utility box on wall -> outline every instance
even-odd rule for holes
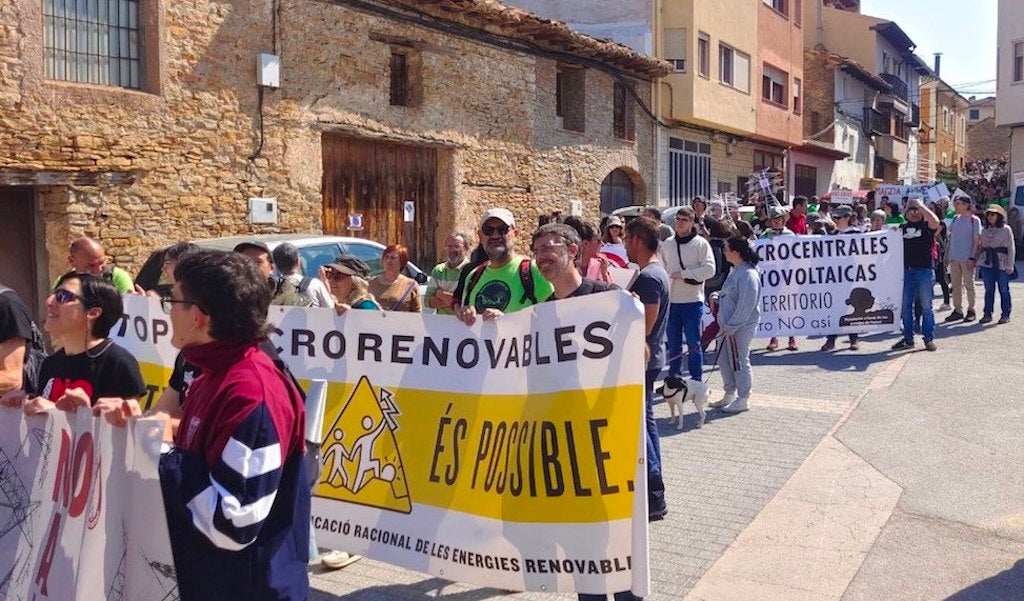
[[[276,198],[258,198],[254,197],[249,199],[249,220],[251,224],[277,224],[278,220],[278,207]]]
[[[257,85],[272,88],[280,88],[280,59],[278,55],[261,53],[258,57]]]

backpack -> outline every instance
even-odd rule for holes
[[[23,363],[23,390],[31,395],[37,394],[39,390],[39,376],[42,363],[49,356],[45,349],[43,336],[34,321],[31,321],[31,339],[26,341],[25,352]],[[9,293],[20,300],[15,291],[8,287],[0,284],[0,294]]]
[[[524,294],[520,300],[520,304],[528,301],[532,304],[537,305],[538,301],[535,295],[535,288],[531,269],[532,261],[528,258],[524,258],[520,263],[518,273],[524,290]],[[464,291],[464,298],[467,302],[472,295],[472,291],[481,278],[485,270],[489,265],[491,261],[485,261],[475,268],[469,278],[468,283]]]
[[[314,307],[319,306],[319,302],[312,296],[307,291],[312,279],[309,277],[304,277],[297,286],[287,278],[283,278],[277,283],[275,294],[271,300],[271,304],[276,305],[309,307]]]

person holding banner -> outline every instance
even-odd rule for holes
[[[733,266],[717,298],[718,321],[723,337],[722,343],[725,356],[721,363],[721,374],[725,391],[724,398],[709,405],[731,414],[749,410],[749,398],[752,387],[752,370],[750,360],[750,347],[760,320],[760,306],[761,289],[760,274],[756,267],[759,257],[747,240],[741,237],[734,237],[727,240],[725,250],[725,258]]]
[[[458,284],[462,269],[468,262],[469,250],[468,245],[470,240],[462,233],[452,233],[446,238],[445,247],[448,257],[447,261],[437,264],[431,272],[425,295],[425,300],[428,307],[436,309],[438,315],[454,315],[454,305],[456,300],[453,293]]]
[[[417,281],[406,276],[402,273],[409,261],[408,248],[402,245],[393,244],[386,247],[382,256],[382,264],[385,272],[369,282],[369,292],[381,307],[388,311],[398,311],[418,313],[422,313],[422,304]]]
[[[165,302],[171,305],[172,344],[185,352],[185,359],[203,371],[190,387],[177,433],[172,436],[168,419],[164,440],[175,443],[160,458],[160,477],[181,599],[307,600],[309,593],[307,570],[310,515],[310,493],[304,460],[304,404],[294,385],[257,346],[270,327],[266,319],[271,292],[255,263],[237,253],[202,250],[181,257],[175,271],[176,283]],[[137,402],[108,405],[104,413],[115,423],[140,413]]]
[[[769,210],[769,226],[767,230],[759,236],[762,239],[771,239],[778,236],[794,235],[794,232],[786,227],[786,212],[782,207],[772,205]],[[791,336],[788,340],[788,344],[787,349],[791,351],[799,351],[796,338]],[[778,348],[779,342],[777,338],[772,336],[767,347],[768,352],[774,351]],[[827,210],[827,203],[823,200],[819,206],[819,216],[823,216],[827,214],[822,210]]]
[[[350,309],[365,310],[381,310],[380,306],[369,291],[369,285],[366,279],[369,273],[369,268],[360,260],[347,255],[340,255],[332,263],[325,265],[323,269],[324,277],[329,284],[330,291],[335,301],[335,310],[340,315]]]
[[[1002,206],[992,203],[986,210],[986,227],[982,230],[978,264],[985,289],[983,316],[979,323],[983,324],[991,322],[994,309],[996,287],[999,291],[1001,312],[998,324],[1005,324],[1010,321],[1011,303],[1009,284],[1015,271],[1016,248],[1012,231],[1005,222],[1006,214]]]
[[[939,218],[918,199],[913,199],[908,202],[906,214],[907,222],[900,226],[902,232],[904,251],[904,276],[902,313],[903,331],[903,338],[893,346],[891,350],[906,350],[914,347],[915,303],[920,303],[922,318],[922,333],[926,350],[931,351],[937,350],[934,340],[935,324],[933,305],[935,271],[933,267],[933,247],[936,234],[940,226]]]
[[[60,277],[46,301],[45,331],[60,342],[62,348],[44,360],[40,369],[38,383],[38,396],[29,399],[24,391],[6,395],[2,404],[14,407],[24,405],[25,414],[38,414],[54,408],[73,412],[82,407],[92,407],[103,397],[139,398],[147,392],[137,361],[131,354],[108,337],[110,330],[123,316],[123,302],[120,290],[99,276],[69,272]]]
[[[841,205],[832,210],[832,215],[836,228],[835,235],[854,234],[859,234],[863,232],[851,223],[853,215],[853,211],[849,205]],[[834,350],[837,337],[836,335],[828,335],[825,343],[820,350],[826,352]],[[849,334],[848,338],[850,351],[854,351],[859,350],[859,338],[858,334]]]

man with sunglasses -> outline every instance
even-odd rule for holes
[[[486,211],[481,220],[479,235],[488,259],[468,275],[457,317],[469,326],[475,322],[478,315],[485,320],[495,319],[506,313],[517,311],[538,303],[538,299],[544,299],[552,295],[553,287],[543,276],[535,263],[528,258],[515,255],[513,251],[516,234],[514,215],[507,208],[493,208]]]
[[[903,338],[892,347],[894,351],[914,348],[914,320],[915,301],[920,304],[922,313],[922,333],[926,350],[934,352],[937,348],[934,342],[935,324],[933,305],[935,274],[933,263],[933,250],[936,234],[941,224],[939,218],[917,198],[908,201],[906,211],[906,222],[900,226],[903,239],[905,272],[903,290],[902,305]]]

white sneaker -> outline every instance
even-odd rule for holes
[[[726,392],[722,399],[718,401],[709,404],[708,406],[712,408],[719,409],[723,408],[729,405],[736,400],[737,397],[736,392]]]
[[[725,412],[734,414],[743,412],[749,410],[748,403],[748,399],[744,398],[738,398],[722,409]]]
[[[951,309],[951,305],[947,303],[943,303],[943,304],[939,306],[937,310],[940,311],[947,311]]]
[[[361,559],[361,555],[352,555],[346,552],[334,550],[321,554],[321,563],[327,568],[335,570],[343,568]]]

